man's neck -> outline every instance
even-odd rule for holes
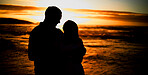
[[[43,22],[42,22],[45,27],[47,27],[55,29],[57,28],[54,26],[57,26],[53,24],[45,21]]]

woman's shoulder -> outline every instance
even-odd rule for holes
[[[83,42],[81,38],[73,38],[75,39],[64,38],[64,43],[69,44],[80,44],[81,43],[82,45]]]
[[[82,43],[83,43],[83,42],[81,38],[77,38],[75,41],[75,42]]]

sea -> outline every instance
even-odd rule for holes
[[[140,26],[126,25],[121,25],[123,26],[117,25],[79,25],[79,35],[83,42],[86,49],[87,50],[82,63],[85,73],[85,75],[147,75],[148,61],[147,63],[148,49],[148,26],[144,26],[138,25]],[[35,75],[34,70],[34,62],[29,60],[28,57],[28,52],[29,34],[35,26],[38,26],[35,24],[0,24],[0,75]],[[50,68],[49,70],[49,75],[50,73]],[[50,58],[49,60],[46,61],[50,61]]]

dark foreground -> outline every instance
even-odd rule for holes
[[[78,28],[81,30],[79,31],[80,35],[81,39],[82,38],[87,51],[86,55],[84,56],[83,65],[85,72],[86,75],[147,75],[148,61],[147,63],[148,51],[148,46],[147,41],[148,43],[147,36],[148,32],[147,27],[122,27],[114,26],[110,27],[106,26],[102,26],[89,27],[83,26]],[[0,27],[0,75],[34,75],[34,66],[33,62],[28,60],[28,57],[27,50],[29,34],[28,33],[32,30],[34,26],[22,25],[10,25],[6,26],[2,25]],[[46,60],[49,61],[51,60]]]

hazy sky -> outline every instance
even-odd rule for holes
[[[98,24],[102,25],[107,24],[119,24],[123,25],[138,24],[146,24],[148,23],[147,18],[148,20],[148,10],[147,6],[148,0],[0,0],[0,17],[9,18],[14,18],[28,20],[34,22],[42,21],[44,19],[43,15],[45,10],[48,6],[54,5],[60,7],[60,8],[63,12],[63,17],[61,21],[64,23],[66,20],[70,19],[76,21],[77,23],[84,24]],[[75,10],[78,9],[80,10]],[[29,7],[26,7],[27,6]],[[43,8],[40,8],[41,7]],[[68,8],[70,9],[67,9]]]
[[[148,9],[147,6],[148,0],[0,0],[0,4],[12,4],[21,5],[36,6],[44,6],[46,7],[50,5],[55,5],[59,6],[63,8],[78,8],[76,9],[81,8],[86,9],[90,8],[100,10],[110,10],[125,11],[135,12],[144,13],[148,13]]]
[[[87,0],[85,1],[89,1],[90,4],[92,4],[93,8],[97,9],[101,10],[99,9],[107,10],[111,10],[126,11],[135,12],[144,13],[148,13],[148,9],[147,6],[148,0]]]

